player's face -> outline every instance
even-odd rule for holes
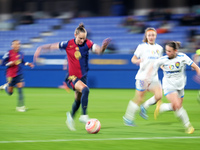
[[[155,31],[149,30],[151,31],[147,31],[146,36],[147,39],[149,44],[154,44],[156,39],[157,34],[156,33]]]
[[[86,39],[87,34],[83,32],[80,32],[80,33],[76,35],[75,33],[75,41],[77,45],[82,45]]]
[[[11,48],[12,46],[13,50],[18,51],[19,51],[21,45],[20,41],[14,41],[13,40]]]
[[[171,47],[167,45],[165,46],[166,50],[166,53],[170,59],[177,57],[176,56],[177,50],[175,50]]]

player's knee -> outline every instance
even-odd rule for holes
[[[85,93],[89,94],[89,88],[87,86],[82,89],[82,93],[87,94]]]

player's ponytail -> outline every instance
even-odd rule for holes
[[[78,27],[76,28],[75,33],[77,36],[80,32],[87,33],[87,31],[86,30],[83,23],[80,23]]]
[[[175,51],[175,49],[179,49],[181,46],[181,42],[177,41],[171,41],[169,42],[165,45],[169,45],[168,46],[173,48]]]

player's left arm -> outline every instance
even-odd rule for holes
[[[200,75],[200,68],[196,65],[197,64],[193,62],[191,66],[196,72],[199,77]]]
[[[109,44],[111,40],[110,38],[106,38],[102,43],[102,45],[100,46],[96,44],[93,44],[92,49],[93,52],[97,54],[101,54],[104,53],[105,50]]]

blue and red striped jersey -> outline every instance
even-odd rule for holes
[[[22,52],[18,51],[20,52],[17,52],[12,49],[13,50],[10,50],[6,53],[4,54],[3,59],[2,65],[6,65],[8,63],[12,61],[15,61],[15,65],[12,66],[8,66],[6,70],[6,77],[12,77],[12,78],[17,76],[21,74],[22,74],[23,69],[23,65],[25,64],[24,60],[24,56]]]
[[[70,39],[72,40],[60,42],[59,44],[59,48],[65,50],[67,54],[68,66],[68,70],[69,76],[75,76],[79,78],[80,80],[83,76],[87,75],[88,69],[88,61],[89,49],[91,49],[93,45],[93,42],[90,40],[86,39],[84,43],[82,45],[78,45],[75,43],[75,39]]]

